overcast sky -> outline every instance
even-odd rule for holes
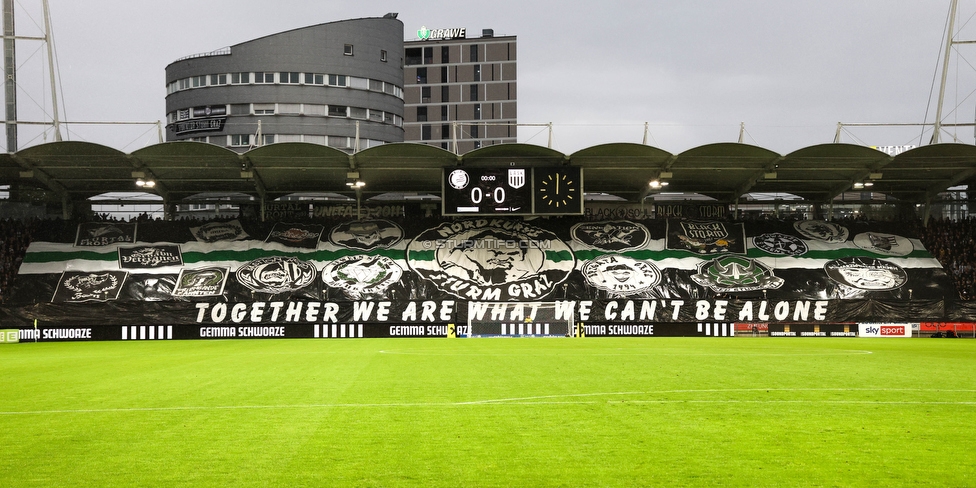
[[[518,122],[554,124],[554,148],[567,154],[599,143],[643,141],[645,122],[649,124],[649,144],[674,153],[704,144],[737,141],[741,123],[745,123],[745,142],[785,154],[810,145],[832,142],[838,123],[916,123],[933,120],[935,107],[929,96],[940,60],[949,0],[838,0],[802,1],[766,0],[636,0],[588,2],[501,0],[474,2],[455,1],[217,0],[49,0],[63,101],[62,120],[146,122],[165,120],[165,66],[181,57],[214,50],[278,32],[326,22],[398,12],[407,40],[415,38],[418,28],[467,28],[470,38],[491,27],[497,35],[518,35]],[[18,45],[20,120],[39,120],[44,116],[38,107],[51,105],[42,43],[22,40]],[[973,123],[976,47],[960,46],[950,76],[946,111],[950,122]],[[129,153],[157,141],[155,126],[71,126],[64,138],[100,143]],[[842,142],[870,145],[919,144],[922,127],[892,129],[850,128],[842,133]],[[41,35],[41,0],[16,0],[18,35]],[[543,128],[519,127],[519,142],[547,145],[548,134]],[[21,148],[45,141],[37,128],[21,127]],[[974,143],[972,126],[955,130],[961,142]],[[960,25],[966,25],[976,6],[961,7]]]

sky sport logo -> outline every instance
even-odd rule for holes
[[[868,325],[863,328],[862,335],[870,337],[910,337],[908,326],[891,324],[889,325],[882,325]]]
[[[905,326],[881,326],[880,328],[879,335],[884,336],[905,336]]]

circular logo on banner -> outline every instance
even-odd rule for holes
[[[754,247],[771,254],[781,255],[798,256],[807,253],[808,247],[804,241],[794,236],[780,233],[768,233],[753,237],[753,243]]]
[[[854,244],[860,248],[868,251],[889,256],[905,256],[909,254],[914,250],[914,246],[910,240],[901,236],[890,234],[870,232],[865,232],[856,235],[853,240]]]
[[[236,277],[239,282],[254,291],[274,294],[298,290],[312,283],[318,273],[316,267],[312,264],[294,257],[273,256],[255,259],[240,267],[236,272]]]
[[[322,277],[325,284],[331,287],[345,290],[354,296],[377,294],[383,294],[389,286],[399,281],[402,275],[402,269],[391,259],[385,256],[349,255],[332,261],[322,270]]]
[[[661,272],[656,266],[648,262],[617,255],[605,255],[591,261],[583,266],[582,272],[587,282],[593,287],[622,295],[629,295],[639,293],[655,286],[661,282]]]
[[[883,291],[896,289],[904,285],[908,279],[907,273],[899,266],[893,263],[875,258],[863,257],[845,257],[830,261],[824,265],[824,270],[830,279],[842,285],[866,291]]]
[[[423,278],[429,280],[440,290],[464,299],[488,301],[502,301],[544,298],[574,270],[575,259],[570,248],[550,231],[517,220],[499,219],[470,219],[443,223],[418,235],[407,247],[407,261],[410,267]]]
[[[770,268],[756,260],[738,256],[723,256],[700,264],[699,273],[692,276],[693,281],[702,286],[708,287],[717,293],[725,293],[755,291],[765,289],[778,289],[783,285],[784,279],[775,276]]]
[[[849,236],[849,232],[847,228],[832,222],[828,222],[819,220],[808,220],[804,221],[799,221],[794,223],[794,229],[806,238],[833,243],[839,243],[846,242]]]
[[[367,220],[363,221],[353,221],[340,224],[333,228],[329,235],[330,242],[342,247],[365,250],[377,248],[389,248],[402,240],[403,230],[396,224],[387,220]]]
[[[645,226],[627,221],[613,221],[609,222],[581,223],[574,225],[571,230],[572,238],[576,241],[593,248],[616,252],[643,248],[650,239],[650,233]]]

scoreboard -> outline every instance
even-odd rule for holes
[[[583,189],[581,167],[494,167],[490,168],[445,168],[443,172],[442,189],[442,216],[477,215],[578,215],[583,213]]]

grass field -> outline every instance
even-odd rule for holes
[[[975,486],[976,474],[976,340],[920,339],[633,338],[629,339],[429,339],[167,341],[19,344],[0,348],[0,486],[679,486],[683,485],[798,486]]]

